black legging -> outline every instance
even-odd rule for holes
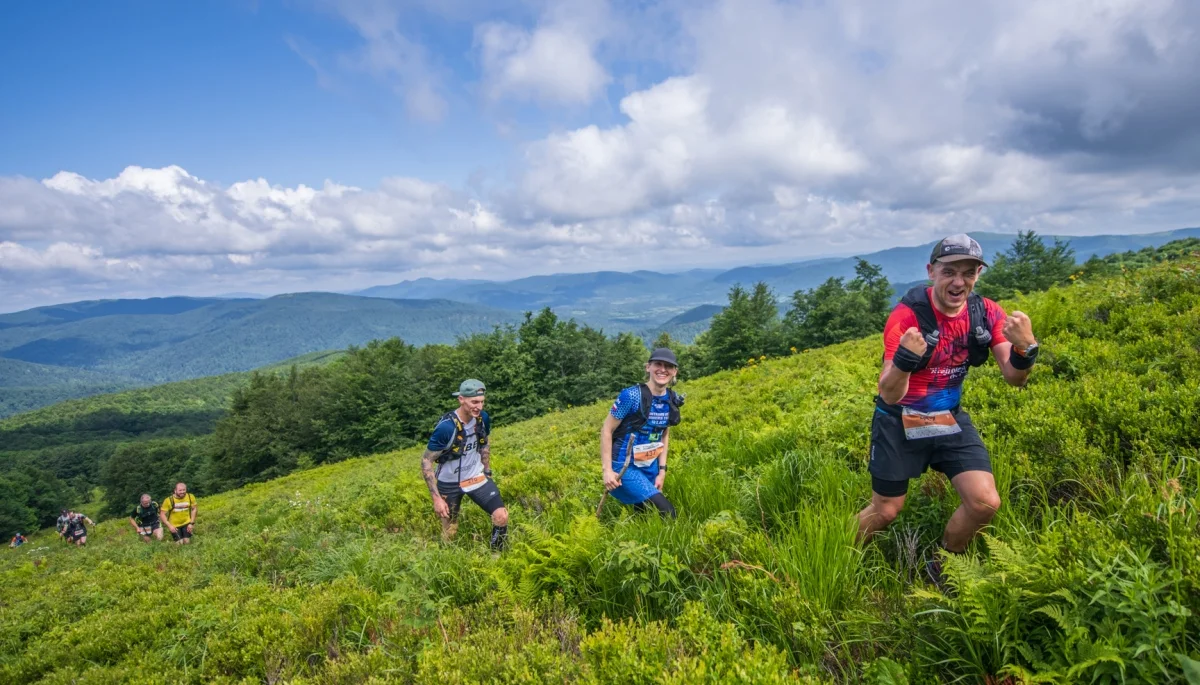
[[[647,501],[653,505],[664,519],[669,518],[674,519],[677,515],[675,508],[662,493],[656,493],[647,500],[633,505],[635,510],[640,513],[648,511]]]

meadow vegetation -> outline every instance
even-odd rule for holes
[[[681,515],[671,523],[609,503],[600,521],[597,432],[611,398],[517,422],[518,414],[497,422],[492,442],[495,473],[511,513],[510,550],[489,554],[487,515],[468,505],[457,542],[444,546],[419,471],[418,446],[316,467],[300,462],[292,474],[201,499],[195,545],[141,544],[123,520],[99,524],[85,549],[69,549],[45,533],[0,558],[0,682],[140,682],[168,673],[177,682],[870,682],[1182,682],[1200,655],[1200,322],[1200,260],[1192,256],[1004,302],[1031,315],[1044,352],[1025,390],[1005,386],[994,363],[972,371],[963,398],[990,451],[1004,505],[984,536],[945,568],[953,594],[943,595],[924,583],[919,572],[958,498],[941,476],[931,472],[911,487],[908,506],[885,535],[863,548],[853,543],[855,513],[870,497],[865,456],[881,347],[877,336],[756,362],[684,383],[684,423],[673,429],[671,469],[665,488]],[[497,417],[508,409],[497,395],[488,396]]]

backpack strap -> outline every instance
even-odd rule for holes
[[[916,370],[920,370],[926,368],[940,339],[940,331],[934,311],[925,286],[921,285],[912,287],[899,301],[909,308],[917,317],[919,329],[926,342],[926,349]]]
[[[986,305],[982,297],[973,292],[968,298],[968,306],[970,331],[968,341],[968,365],[973,366],[980,366],[987,362],[992,338],[987,319]]]
[[[653,398],[648,386],[645,382],[638,385],[640,392],[640,402],[638,412],[640,415],[643,423],[649,419],[649,413]]]
[[[481,411],[480,417],[476,420],[476,436],[480,447],[488,444],[490,415],[485,421],[486,412]]]
[[[438,455],[436,461],[439,465],[461,456],[465,445],[465,426],[454,410],[440,417],[438,424],[448,419],[452,422],[455,432],[450,444]],[[476,433],[480,446],[487,444],[487,426],[482,413],[476,421]]]
[[[917,317],[920,330],[926,342],[926,350],[916,371],[926,368],[940,339],[940,331],[932,304],[925,286],[915,286],[907,292],[900,302],[910,308]],[[985,302],[979,294],[972,293],[967,300],[969,327],[967,346],[968,350],[968,365],[973,366],[980,366],[986,362],[989,354],[992,337],[988,326]]]

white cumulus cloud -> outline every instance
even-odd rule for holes
[[[537,26],[528,29],[505,22],[488,22],[476,27],[475,40],[482,66],[485,92],[493,100],[508,98],[532,100],[544,103],[571,105],[587,104],[597,98],[612,79],[595,55],[596,46],[608,31],[608,9],[605,3],[586,0],[552,4]]]

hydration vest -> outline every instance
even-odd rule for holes
[[[157,520],[159,512],[159,505],[153,501],[152,504],[147,507],[138,504],[135,511],[138,522],[144,526],[153,524],[154,520]],[[149,521],[147,521],[147,514],[150,514]]]
[[[940,339],[940,331],[935,313],[925,286],[917,286],[912,288],[901,298],[900,303],[909,307],[917,317],[920,330],[926,342],[926,350],[916,371],[926,368]],[[992,337],[988,325],[985,306],[983,298],[972,292],[967,299],[967,306],[969,318],[968,349],[967,365],[974,367],[983,365],[988,359]]]
[[[641,383],[639,387],[641,395],[638,410],[629,414],[621,421],[613,432],[613,444],[616,445],[641,429],[649,419],[649,413],[653,398],[647,384]],[[668,427],[677,425],[681,422],[680,409],[685,401],[685,397],[667,388],[667,402],[669,407],[668,422]]]
[[[451,420],[455,428],[455,435],[449,446],[439,454],[436,461],[439,465],[461,457],[465,444],[465,426],[454,410],[440,417],[438,423],[447,420]],[[488,443],[488,432],[483,413],[476,420],[475,433],[478,439],[478,445],[480,449]]]

